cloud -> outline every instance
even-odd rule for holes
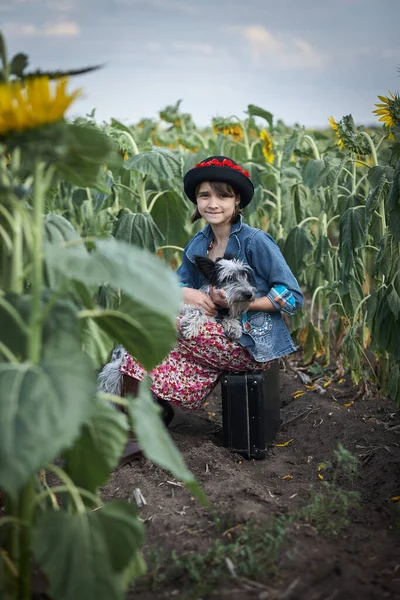
[[[251,57],[256,65],[265,64],[266,60],[277,67],[286,69],[301,68],[319,68],[324,64],[325,58],[323,54],[312,47],[308,41],[299,37],[281,36],[275,35],[261,25],[253,25],[241,27],[229,27],[228,31],[232,33],[239,34],[246,42],[250,50]]]
[[[172,47],[175,51],[193,54],[207,55],[209,56],[214,53],[214,49],[210,44],[200,43],[194,43],[172,42]]]
[[[74,37],[78,37],[80,34],[80,28],[75,22],[69,21],[59,21],[57,22],[53,22],[47,23],[40,27],[33,24],[26,24],[14,22],[6,23],[3,28],[7,36],[14,37]]]
[[[182,13],[191,16],[198,14],[199,10],[197,6],[191,5],[187,2],[176,0],[114,0],[114,4],[128,8],[134,8],[135,5],[142,4],[146,6],[150,6],[154,8],[161,9],[167,11],[173,11]]]

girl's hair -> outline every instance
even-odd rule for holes
[[[223,182],[214,182],[209,182],[209,184],[216,193],[221,194],[227,195],[232,197],[236,197],[239,199],[239,203],[235,207],[231,220],[231,223],[236,223],[242,213],[240,206],[240,196],[230,184]],[[197,206],[195,210],[191,217],[191,222],[193,223],[202,218],[199,212]],[[196,199],[201,183],[196,188],[195,193]]]

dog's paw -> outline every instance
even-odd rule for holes
[[[227,338],[231,341],[237,341],[241,337],[242,333],[242,328],[238,320],[234,319],[224,319],[222,323],[223,331]]]

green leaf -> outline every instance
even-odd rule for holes
[[[146,573],[147,567],[141,551],[138,551],[130,562],[128,566],[122,574],[121,577],[121,581],[123,589],[126,590],[131,583]]]
[[[46,248],[46,259],[53,268],[59,271],[69,279],[80,281],[88,285],[99,286],[105,283],[114,288],[119,288],[139,304],[147,307],[149,311],[161,314],[175,324],[175,319],[179,312],[181,293],[176,275],[157,258],[146,251],[132,246],[124,242],[111,239],[97,241],[95,250],[83,256],[75,247],[59,248],[53,245]]]
[[[305,364],[309,364],[313,360],[314,356],[319,357],[323,356],[325,352],[323,345],[323,337],[320,331],[310,321],[306,327],[306,339],[304,345],[304,352],[303,356]]]
[[[111,566],[115,572],[120,573],[130,566],[131,562],[144,540],[144,529],[143,525],[137,516],[137,512],[136,507],[132,504],[128,504],[117,500],[104,505],[100,510],[93,513],[93,518],[98,524],[99,528],[102,532],[110,556]]]
[[[124,161],[123,169],[130,170],[134,170],[139,172],[143,175],[149,175],[156,181],[164,181],[168,182],[171,188],[180,189],[183,175],[180,157],[178,153],[165,148],[158,148],[149,152],[138,154]]]
[[[164,239],[163,235],[154,221],[152,216],[148,213],[133,213],[125,209],[119,215],[115,230],[114,237],[117,239],[150,251],[155,252],[159,246],[163,244]]]
[[[32,544],[32,550],[37,562],[47,577],[49,584],[49,595],[56,600],[123,600],[125,595],[119,577],[115,575],[112,569],[110,553],[99,520],[95,517],[96,513],[79,513],[71,514],[60,510],[52,512],[46,512],[41,515],[33,531]]]
[[[114,344],[109,335],[96,324],[95,320],[89,318],[84,320],[81,333],[81,341],[84,352],[90,356],[96,369],[100,369],[107,363]]]
[[[296,226],[289,231],[284,247],[284,256],[294,274],[298,276],[306,265],[307,257],[309,253],[313,250],[313,245],[306,230],[301,227]]]
[[[292,186],[291,190],[293,203],[296,217],[296,221],[298,225],[306,216],[309,200],[307,188],[301,183],[297,183]]]
[[[23,53],[19,53],[14,55],[10,62],[9,69],[10,74],[18,77],[19,78],[23,78],[23,72],[28,65],[29,61],[27,55]]]
[[[66,241],[77,239],[80,239],[80,236],[69,221],[61,215],[54,213],[47,213],[44,218],[44,235],[46,240],[50,243],[56,243],[60,244]]]
[[[347,276],[353,268],[355,264],[356,251],[364,245],[365,241],[365,219],[364,206],[360,207],[348,208],[340,219],[340,236],[339,255],[342,262],[344,276]]]
[[[391,291],[387,288],[381,287],[378,291],[373,293],[367,303],[368,319],[370,326],[372,342],[377,348],[390,353],[398,360],[400,359],[400,321],[394,315],[389,304],[388,297]]]
[[[140,446],[147,457],[169,471],[177,478],[185,483],[195,497],[203,503],[207,505],[207,500],[203,492],[196,481],[194,477],[185,464],[181,455],[169,436],[168,432],[161,420],[159,416],[159,408],[151,397],[148,382],[146,380],[141,383],[138,397],[130,401],[128,409],[132,418],[134,430]]]
[[[117,466],[128,437],[128,425],[126,417],[114,407],[100,402],[96,402],[89,420],[83,426],[79,438],[75,440],[73,446],[64,453],[66,462],[65,469],[76,485],[95,493],[97,488],[105,483],[112,470]]]
[[[388,391],[389,395],[396,404],[400,407],[400,366],[395,363],[391,365],[389,376],[389,387]]]
[[[175,192],[170,191],[161,195],[156,201],[152,209],[151,214],[157,226],[164,236],[164,241],[162,245],[172,245],[181,247],[185,247],[190,238],[186,230],[186,226],[188,222],[190,211],[187,204],[179,194]],[[193,204],[193,208],[192,213],[195,207]]]
[[[297,147],[301,138],[301,134],[297,131],[293,131],[291,135],[289,136],[284,145],[283,151],[283,155],[285,162],[289,162],[291,159],[292,155]]]
[[[325,167],[325,164],[323,160],[309,159],[306,164],[303,171],[303,179],[304,183],[307,187],[312,188],[318,183],[318,179],[322,171]]]
[[[355,335],[352,329],[350,329],[343,339],[343,345],[342,345],[344,357],[348,362],[351,371],[351,375],[353,380],[357,385],[362,377],[362,369],[361,362],[362,348],[360,343],[358,339]]]
[[[100,183],[104,165],[112,160],[112,152],[115,146],[112,140],[102,131],[92,126],[71,124],[68,124],[66,135],[65,146],[66,151],[63,152],[57,165],[58,170],[62,178],[73,183],[79,187],[93,187],[97,188]]]
[[[388,225],[395,239],[399,244],[400,240],[400,159],[397,163],[393,178],[393,181],[390,192],[387,205],[388,213]]]
[[[95,375],[91,361],[85,354],[77,349],[51,347],[48,353],[37,366],[29,363],[15,364],[0,364],[0,486],[14,496],[28,479],[40,468],[51,461],[77,437],[81,426],[88,416],[95,391]]]
[[[142,304],[135,302],[128,297],[124,296],[117,310],[109,309],[90,313],[90,317],[95,320],[96,324],[113,339],[117,339],[126,349],[129,353],[136,357],[145,369],[150,370],[160,363],[176,342],[176,329],[174,323],[166,319],[164,315],[152,311]]]
[[[315,263],[316,267],[320,269],[324,269],[327,254],[329,253],[329,241],[327,237],[321,234],[318,239],[315,255]]]
[[[387,295],[387,299],[389,307],[395,318],[398,319],[400,315],[400,297],[397,292],[395,288],[391,285],[391,290]]]
[[[248,104],[248,109],[247,111],[250,117],[260,117],[266,120],[270,127],[271,129],[273,126],[273,114],[268,111],[262,108],[252,104]]]

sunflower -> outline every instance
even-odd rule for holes
[[[260,139],[262,140],[263,144],[262,151],[265,158],[268,163],[271,164],[273,163],[275,157],[272,150],[273,148],[273,143],[272,138],[268,131],[264,129],[260,131]]]
[[[387,97],[377,95],[381,102],[374,105],[378,108],[374,110],[373,109],[373,113],[379,117],[379,121],[384,123],[385,127],[391,128],[400,125],[400,98],[399,94],[394,94],[389,91],[389,96]]]
[[[344,142],[341,136],[340,129],[333,116],[332,116],[328,118],[331,128],[335,131],[337,138],[337,144],[341,150],[344,148]]]
[[[30,130],[62,119],[66,110],[80,93],[80,89],[68,94],[66,90],[69,78],[62,78],[52,81],[46,76],[28,78],[25,82],[15,81],[0,84],[0,137],[12,132]]]
[[[243,131],[241,125],[237,123],[233,123],[226,120],[221,119],[217,119],[213,121],[213,130],[217,135],[222,133],[226,137],[230,135],[237,142],[242,141],[244,136]]]
[[[236,125],[225,127],[223,130],[223,135],[226,136],[231,135],[235,141],[240,142],[243,138],[243,132],[242,127],[238,124],[234,124]]]

